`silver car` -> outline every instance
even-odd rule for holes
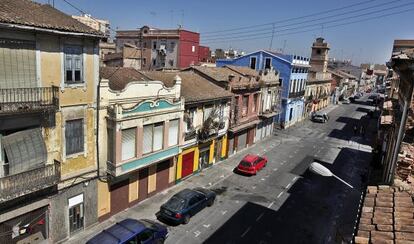
[[[312,121],[321,123],[325,123],[327,122],[327,118],[321,114],[314,114],[311,119]]]

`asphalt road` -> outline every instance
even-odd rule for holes
[[[190,220],[189,225],[169,226],[169,236],[165,243],[323,243],[348,243],[351,239],[361,193],[365,186],[371,154],[370,146],[374,122],[364,116],[371,107],[359,101],[359,104],[344,104],[335,106],[328,114],[330,119],[325,125],[306,121],[290,129],[277,131],[273,137],[255,148],[257,154],[266,155],[269,160],[267,167],[255,176],[250,177],[233,174],[219,182],[213,183],[211,187],[218,195],[215,205],[200,212]],[[332,177],[326,178],[310,173],[307,169],[309,164],[316,160],[328,167],[337,175],[355,187],[353,190]],[[366,132],[364,136],[354,134],[353,125],[364,125]]]

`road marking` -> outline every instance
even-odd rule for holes
[[[278,194],[277,198],[280,198],[282,196],[283,192],[282,192]]]
[[[246,230],[241,236],[242,238],[250,231],[251,227],[250,225]]]
[[[291,186],[291,183],[290,183],[285,187],[288,188]]]
[[[265,213],[261,213],[256,219],[256,222],[259,221],[264,214]]]
[[[271,207],[274,203],[275,202],[271,202],[268,207],[268,208],[272,208]]]
[[[200,231],[196,231],[194,232],[195,236],[196,237],[197,237],[202,233]]]
[[[265,181],[265,179],[263,178],[260,179],[263,181]]]
[[[293,182],[299,177],[295,176],[292,181]]]
[[[203,225],[203,227],[208,228],[210,227],[210,224],[207,224]]]
[[[252,186],[252,189],[255,189],[256,187],[257,186]]]
[[[278,169],[279,168],[274,168],[273,171],[277,171]]]
[[[227,212],[227,210],[223,211],[221,211],[222,215],[225,215]]]
[[[239,203],[239,200],[237,200],[234,202]]]

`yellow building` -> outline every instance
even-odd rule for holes
[[[65,239],[97,221],[96,198],[96,171],[95,108],[99,67],[98,44],[101,34],[48,5],[39,4],[31,1],[15,0],[2,0],[0,4],[0,11],[7,12],[9,17],[0,16],[0,146],[0,195],[0,203],[3,207],[0,216],[0,228],[3,232],[18,228],[20,233],[17,237],[10,235],[0,236],[0,243],[27,242],[31,235],[40,231],[39,239],[48,239],[53,242]],[[35,231],[29,233],[24,230],[29,227]]]

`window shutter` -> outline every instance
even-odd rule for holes
[[[145,125],[143,129],[143,154],[148,153],[152,151],[152,147],[153,131],[152,132],[153,125]]]
[[[37,86],[36,69],[36,54],[35,49],[36,45],[34,41],[17,40],[7,39],[0,39],[0,88],[12,88],[35,87]]]
[[[163,146],[163,127],[164,127],[162,123],[159,123],[154,125],[154,134],[153,147],[153,151],[161,150]]]
[[[75,120],[70,120],[66,121],[65,129],[66,151],[66,155],[68,155],[76,153],[83,152],[84,148],[84,138],[83,123],[83,119],[77,119]]]
[[[8,159],[9,167],[9,174],[15,174],[39,167],[45,163],[47,159],[47,153],[45,143],[42,136],[40,128],[21,131],[2,137],[2,143],[6,153]]]
[[[169,123],[169,129],[168,142],[168,146],[172,146],[177,145],[178,141],[179,122],[179,120],[178,119],[174,119],[176,120],[171,120]]]
[[[121,152],[122,150],[121,158],[122,160],[126,160],[135,157],[136,153],[136,128],[129,128],[131,129],[126,129],[122,130],[122,140],[121,138],[122,143],[122,147]]]

